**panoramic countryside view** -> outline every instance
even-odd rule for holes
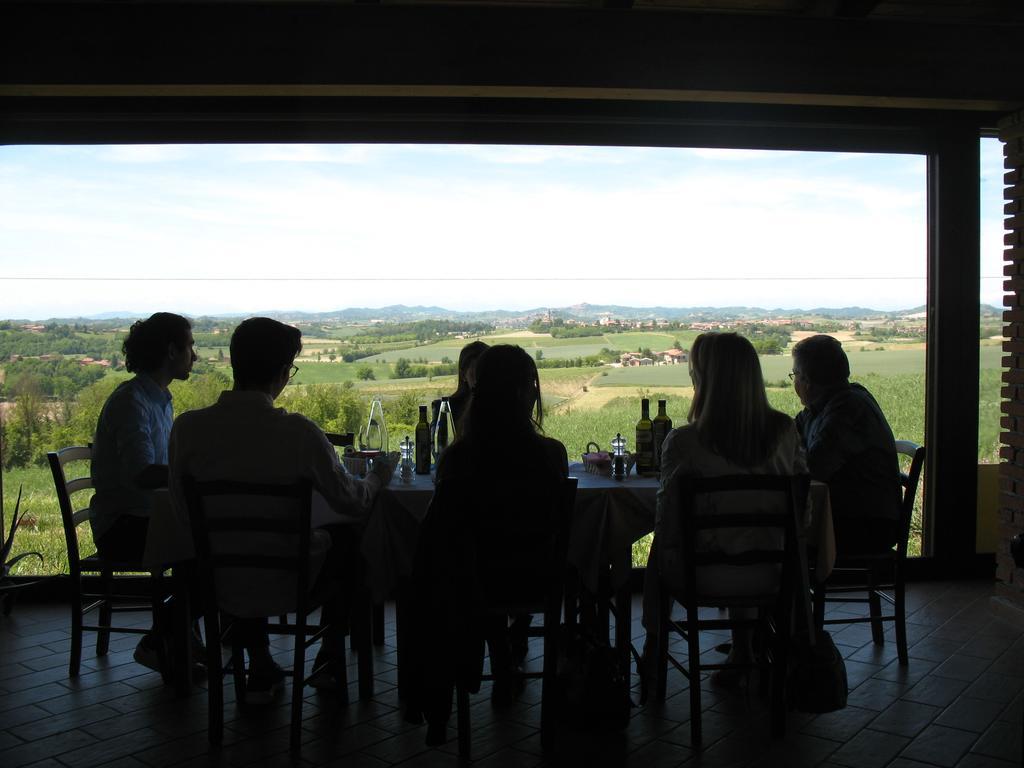
[[[593,443],[605,451],[618,432],[631,441],[643,398],[664,399],[674,424],[685,423],[693,394],[687,359],[693,339],[706,330],[732,330],[749,338],[758,351],[772,406],[794,416],[802,407],[789,379],[792,344],[817,332],[834,335],[848,353],[853,377],[874,393],[897,438],[924,443],[926,316],[926,184],[924,159],[916,156],[604,147],[291,146],[5,147],[0,150],[0,457],[5,518],[21,511],[14,552],[39,552],[19,562],[15,574],[62,573],[67,567],[61,522],[45,453],[92,440],[100,410],[115,385],[127,378],[121,345],[132,321],[162,310],[190,317],[198,359],[188,380],[171,384],[175,415],[211,404],[231,385],[229,342],[234,327],[247,316],[268,315],[300,328],[304,340],[296,374],[276,404],[310,417],[326,431],[359,433],[375,396],[382,398],[390,450],[415,430],[418,407],[455,390],[458,353],[470,341],[522,346],[541,372],[545,434],[564,442],[572,463]],[[979,287],[979,465],[998,461],[1001,337],[1001,161],[996,141],[982,141],[982,278]],[[634,564],[646,562],[647,539],[634,546]],[[919,552],[922,522],[918,511],[912,548]]]

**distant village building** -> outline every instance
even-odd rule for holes
[[[620,365],[623,367],[634,367],[654,364],[654,359],[647,357],[641,357],[638,353],[630,352],[625,352],[620,355]]]
[[[673,365],[688,362],[688,350],[671,349],[656,353],[661,359],[663,364]]]

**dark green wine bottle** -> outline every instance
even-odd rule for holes
[[[649,399],[643,398],[641,402],[641,417],[636,426],[636,442],[635,446],[636,460],[636,470],[638,474],[649,474],[655,470],[653,442],[654,443],[653,427],[649,411]]]
[[[660,471],[661,461],[661,450],[665,439],[672,428],[672,420],[667,416],[666,409],[666,400],[658,400],[658,412],[652,421],[653,429],[653,437],[654,467],[655,471]]]
[[[419,420],[416,426],[415,435],[415,457],[417,474],[429,474],[431,462],[431,434],[427,414],[427,406],[419,405]]]

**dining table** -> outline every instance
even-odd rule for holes
[[[660,486],[658,477],[631,475],[621,479],[586,471],[581,463],[570,464],[569,473],[579,480],[569,539],[568,561],[578,575],[580,586],[592,596],[612,595],[615,616],[614,646],[625,669],[629,663],[632,595],[633,544],[654,530],[657,493]],[[427,513],[434,490],[434,475],[414,474],[404,481],[397,470],[391,482],[377,497],[368,515],[358,522],[363,526],[361,537],[365,586],[374,605],[382,605],[412,573],[419,527]],[[143,562],[154,567],[190,560],[195,556],[188,522],[170,503],[167,492],[157,493]],[[815,572],[819,580],[831,573],[835,560],[835,547],[827,485],[812,483],[804,534],[816,553]],[[328,506],[322,497],[314,491],[311,523],[315,527],[347,521]],[[495,476],[494,489],[497,494],[504,483],[522,481],[518,478]]]

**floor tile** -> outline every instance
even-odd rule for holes
[[[702,680],[703,751],[692,749],[687,684],[680,675],[670,675],[670,698],[634,709],[629,727],[620,732],[559,733],[553,753],[546,754],[539,743],[540,684],[530,683],[518,703],[499,713],[491,708],[486,689],[472,699],[475,763],[485,768],[557,766],[579,764],[656,768],[669,765],[774,768],[935,768],[1006,768],[1020,764],[1021,724],[1024,714],[1024,631],[992,617],[987,606],[993,586],[977,582],[911,584],[908,596],[909,666],[898,665],[890,626],[883,645],[873,644],[868,626],[835,627],[850,682],[849,707],[827,714],[788,713],[784,740],[770,738],[768,708],[756,691],[723,691]],[[66,678],[68,640],[63,607],[20,605],[16,628],[0,619],[0,766],[36,765],[40,768],[276,768],[457,766],[454,718],[448,734],[453,741],[440,750],[424,744],[425,728],[405,723],[397,697],[393,613],[389,610],[385,647],[375,653],[375,699],[357,702],[353,684],[350,704],[342,706],[311,691],[305,695],[301,757],[288,753],[289,701],[266,709],[242,711],[235,705],[232,685],[225,685],[225,741],[220,749],[209,746],[206,730],[206,692],[201,683],[188,698],[178,699],[157,677],[133,663],[134,637],[114,638],[110,655],[99,660],[87,645],[80,678]],[[291,640],[275,637],[273,651],[287,663]],[[642,643],[639,598],[635,604],[632,634]],[[831,615],[854,615],[861,607],[841,603]],[[707,651],[724,638],[710,634],[700,640]],[[354,683],[356,657],[350,653],[350,669]],[[538,663],[541,645],[530,651]]]
[[[1021,727],[1019,723],[996,722],[991,726],[985,732],[971,748],[971,752],[981,755],[1014,762],[1022,761]]]
[[[881,713],[867,725],[870,729],[911,738],[916,736],[922,731],[942,712],[942,708],[905,700],[898,700]]]
[[[894,758],[910,743],[910,739],[885,733],[865,729],[859,732],[847,742],[829,758],[831,762],[856,768],[881,768],[886,765]]]
[[[955,702],[945,709],[935,722],[939,725],[980,733],[984,732],[991,723],[995,722],[1004,709],[1003,704],[965,696],[961,696]]]
[[[921,732],[901,754],[904,757],[926,763],[947,768],[953,768],[976,740],[977,734],[938,725],[930,725]]]

